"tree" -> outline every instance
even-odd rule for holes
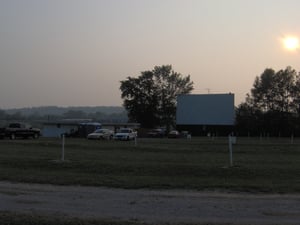
[[[297,86],[297,78],[298,80],[297,72],[290,67],[288,67],[284,70],[280,70],[276,72],[272,69],[267,69],[262,73],[260,77],[256,77],[254,83],[253,87],[251,90],[251,99],[254,105],[253,106],[262,111],[268,111],[291,112],[295,112],[294,98],[299,96],[299,89]]]
[[[266,133],[276,135],[289,135],[299,128],[297,120],[299,120],[300,86],[300,78],[296,71],[290,67],[287,68],[276,72],[272,69],[265,69],[261,75],[256,77],[250,94],[247,95],[246,102],[240,105],[237,110],[237,124],[239,128],[246,124],[251,124],[251,127],[256,129],[256,133]]]
[[[247,136],[251,134],[254,135],[259,135],[260,128],[259,119],[257,118],[260,118],[261,112],[256,110],[246,101],[247,102],[241,103],[238,108],[237,106],[236,113],[236,128],[239,132],[239,135],[242,135]]]
[[[189,75],[185,77],[179,73],[173,71],[171,65],[164,65],[162,66],[157,66],[151,71],[142,71],[140,76],[136,78],[132,77],[127,77],[127,79],[121,82],[120,89],[122,93],[121,96],[123,100],[123,104],[128,113],[129,120],[133,122],[140,122],[142,127],[150,128],[158,126],[166,126],[167,129],[174,125],[175,121],[177,100],[177,95],[190,93],[193,89],[193,83],[190,79]]]

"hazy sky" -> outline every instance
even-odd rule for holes
[[[283,48],[282,38],[289,35],[300,36],[300,0],[294,0],[94,0],[0,0],[0,109],[12,108],[55,105],[62,106],[92,106],[96,105],[117,106],[122,105],[119,88],[120,82],[130,76],[139,76],[141,71],[152,70],[156,66],[171,64],[174,70],[184,75],[190,75],[195,87],[194,93],[220,93],[234,92],[236,105],[245,100],[245,96],[252,88],[255,77],[261,74],[265,68],[284,69],[289,65],[300,72],[300,49],[290,52]]]

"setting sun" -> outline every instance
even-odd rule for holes
[[[299,49],[299,39],[296,37],[287,37],[283,39],[283,43],[285,48],[288,50],[293,51]]]

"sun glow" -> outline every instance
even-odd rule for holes
[[[290,51],[294,51],[299,49],[299,39],[296,37],[288,36],[290,37],[287,37],[283,38],[283,43],[285,48]]]

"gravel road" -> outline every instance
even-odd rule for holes
[[[205,192],[174,190],[130,190],[95,187],[69,186],[61,186],[34,184],[0,182],[0,211],[7,211],[24,213],[47,214],[51,215],[56,214],[65,216],[85,218],[123,220],[134,220],[149,223],[214,223],[221,224],[226,223],[243,225],[246,224],[275,225],[273,224],[287,225],[291,224],[296,225],[300,225],[300,195],[281,194],[259,194],[237,193],[215,192]]]

